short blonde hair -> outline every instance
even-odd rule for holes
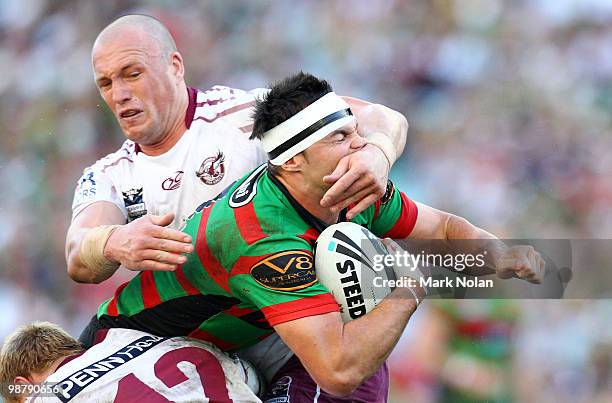
[[[0,390],[2,395],[7,398],[12,397],[7,395],[8,391],[6,385],[13,383],[17,376],[28,378],[34,373],[38,373],[48,370],[53,363],[59,358],[79,353],[84,350],[80,343],[57,325],[47,322],[35,322],[31,324],[21,326],[6,338],[0,353]]]

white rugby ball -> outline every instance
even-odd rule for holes
[[[348,322],[366,314],[381,302],[392,290],[383,280],[395,280],[395,274],[392,267],[381,265],[382,257],[388,254],[387,250],[381,240],[364,227],[350,222],[343,222],[328,227],[321,233],[316,242],[315,249],[315,268],[318,279],[332,294],[340,306],[343,321]]]

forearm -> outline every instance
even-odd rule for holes
[[[75,281],[81,283],[100,283],[106,280],[112,276],[118,268],[119,264],[110,260],[95,262],[88,261],[83,254],[88,252],[91,256],[91,247],[87,244],[92,228],[81,228],[69,232],[66,244],[66,258],[69,277]]]
[[[383,151],[391,166],[403,152],[407,138],[408,122],[404,115],[385,106],[378,104],[369,104],[359,103],[349,99],[349,103],[358,121],[358,132],[367,139],[369,143],[378,147]]]
[[[472,224],[464,218],[453,215],[449,215],[445,227],[445,234],[444,238],[449,241],[458,240],[452,251],[463,253],[477,253],[486,249],[487,254],[486,265],[482,270],[465,270],[464,274],[477,275],[492,273],[495,269],[494,263],[508,248],[499,238],[485,230]],[[477,241],[482,239],[482,243]]]
[[[380,128],[377,130],[373,130],[365,134],[368,143],[379,147],[385,154],[392,166],[403,152],[407,138],[408,122],[406,118],[400,113],[380,105],[373,105],[373,107],[379,107],[381,112],[382,120],[375,125],[373,129]]]
[[[501,240],[492,234],[473,225],[464,219],[447,213],[437,215],[445,218],[439,220],[440,224],[436,234],[441,232],[441,237],[433,236],[428,239],[442,239],[446,241],[446,246],[452,254],[459,254],[476,256],[480,254],[484,264],[463,269],[460,273],[477,276],[496,273],[499,278],[506,279],[516,277],[537,284],[541,282],[545,268],[545,261],[531,245],[518,245],[508,246]]]
[[[412,294],[406,288],[398,288],[374,309],[363,317],[345,324],[343,330],[341,351],[338,355],[339,369],[347,370],[352,378],[359,380],[358,385],[376,372],[388,357],[400,338],[411,316],[417,308],[417,304]]]
[[[109,226],[123,224],[125,223],[125,219],[119,209],[112,203],[102,201],[91,204],[75,216],[67,232],[65,254],[68,274],[74,281],[82,283],[99,283],[111,277],[119,266],[117,262],[102,256],[104,247],[108,238],[112,232]],[[100,228],[106,226],[106,230]]]
[[[406,289],[398,288],[375,308],[364,316],[344,325],[339,314],[335,312],[323,315],[308,317],[274,326],[276,330],[285,342],[299,358],[309,373],[321,388],[334,395],[348,395],[379,368],[388,356],[399,339],[407,322],[417,306],[412,293]]]

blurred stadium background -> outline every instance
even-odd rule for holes
[[[185,59],[188,84],[204,89],[217,83],[250,90],[301,69],[331,80],[336,92],[386,104],[406,114],[411,124],[406,151],[391,173],[394,180],[413,198],[461,215],[505,238],[609,238],[612,234],[612,113],[612,0],[443,0],[421,1],[380,0],[346,1],[124,1],[0,0],[0,340],[20,324],[36,320],[56,321],[77,336],[96,308],[129,273],[97,286],[74,284],[66,276],[63,250],[74,186],[83,168],[119,146],[124,138],[93,84],[89,50],[97,33],[116,16],[134,11],[154,15],[169,26]],[[503,316],[491,302],[452,302],[452,306],[426,302],[412,320],[392,358],[392,402],[476,401],[574,402],[612,401],[612,302],[604,300],[576,301],[506,301]],[[431,336],[446,332],[447,338]]]

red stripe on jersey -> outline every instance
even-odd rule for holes
[[[210,99],[209,97],[206,97],[206,100],[201,102],[196,102],[196,107],[201,107],[207,105],[213,106],[236,99],[235,98],[233,89],[229,89],[230,96],[225,98]],[[218,92],[223,90],[216,89],[212,89],[204,92],[203,91],[204,96],[210,92]]]
[[[253,129],[254,125],[252,124],[246,126],[240,127],[240,130],[244,133],[251,133]]]
[[[107,314],[110,316],[117,316],[118,314],[117,304],[119,296],[123,289],[128,285],[129,281],[122,284],[116,289],[115,294],[113,298],[109,303],[107,307]]]
[[[375,206],[375,210],[373,220],[374,220],[378,217],[381,204],[381,203],[380,199],[376,201],[374,205]]]
[[[197,95],[198,91],[191,87],[187,87],[189,102],[185,117],[185,124],[188,130],[189,129],[193,120],[195,112]]]
[[[232,277],[237,275],[244,274],[249,274],[252,267],[261,261],[274,254],[275,253],[272,253],[259,256],[240,256],[232,268],[230,274]]]
[[[210,117],[198,116],[192,120],[203,120],[210,123],[219,118],[233,114],[252,107],[255,103],[255,101],[251,101],[246,103],[238,105],[232,107],[217,113],[214,117]],[[219,103],[219,101],[205,101],[207,102],[198,103],[197,106],[212,105]],[[227,100],[222,100],[222,102],[229,100],[230,99],[225,99]]]
[[[309,243],[310,245],[314,245],[320,234],[320,233],[313,228],[309,228],[306,232],[300,235],[297,236],[302,239],[303,239]]]
[[[415,203],[411,200],[402,192],[400,192],[402,203],[402,211],[400,217],[389,231],[383,235],[383,238],[387,237],[394,239],[403,239],[409,236],[415,226],[418,214],[418,209]]]
[[[246,103],[238,105],[235,106],[225,110],[218,114],[217,117],[220,117],[229,115],[240,111],[246,109],[253,107],[255,105],[255,101],[251,101]]]
[[[326,293],[307,297],[292,301],[260,308],[262,312],[271,326],[305,317],[313,316],[333,312],[338,312],[340,309],[338,304],[330,293]]]
[[[229,275],[223,267],[213,255],[209,248],[207,243],[206,232],[208,220],[213,207],[211,207],[203,210],[196,240],[196,252],[204,269],[213,280],[222,288],[229,293],[232,294],[228,285],[228,279]]]
[[[212,343],[222,350],[230,350],[238,347],[236,344],[228,342],[222,339],[215,336],[208,332],[201,329],[197,329],[193,331],[187,336],[202,340],[207,341]]]
[[[101,170],[102,174],[103,173],[107,170],[106,169],[116,165],[122,160],[126,160],[129,162],[133,162],[133,160],[129,158],[124,156],[119,158],[113,162],[104,166]]]
[[[235,317],[239,317],[256,312],[252,309],[243,307],[238,307],[240,306],[236,305],[224,311],[224,313]]]
[[[141,272],[141,288],[144,308],[150,308],[158,305],[161,303],[161,299],[159,295],[152,271],[147,270]]]
[[[268,236],[266,235],[262,229],[254,209],[253,203],[251,202],[242,207],[234,208],[233,211],[238,228],[242,237],[246,243],[250,245]]]
[[[183,267],[181,264],[175,272],[176,278],[179,283],[185,292],[189,295],[195,295],[200,294],[200,291],[189,282],[184,273]]]

